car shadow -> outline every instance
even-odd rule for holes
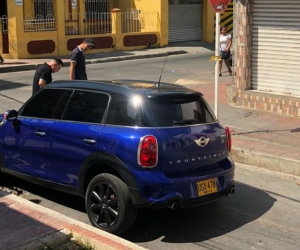
[[[235,185],[236,189],[235,193],[217,202],[192,208],[177,210],[166,209],[162,210],[156,209],[140,209],[138,215],[136,222],[130,230],[118,236],[137,244],[149,242],[158,239],[167,243],[189,243],[205,241],[231,232],[249,223],[258,219],[271,209],[276,200],[264,191],[242,183],[236,182]],[[23,197],[37,204],[41,203],[41,199],[45,199],[80,212],[85,212],[84,198],[79,197],[53,190],[23,181],[15,179],[14,177],[8,177],[1,185],[9,189],[14,193]],[[17,187],[11,185],[17,183]],[[56,208],[47,207],[51,209]]]
[[[136,223],[131,230],[119,236],[125,239],[135,243],[147,242],[162,238],[161,241],[169,243],[185,243],[202,242],[226,234],[239,228],[259,218],[269,210],[277,200],[265,192],[242,183],[236,183],[236,193],[227,197],[217,202],[202,206],[174,211],[169,209],[163,210],[140,210]]]
[[[86,212],[85,207],[84,198],[80,197],[66,193],[55,190],[25,181],[16,178],[12,176],[6,176],[1,182],[0,190],[11,193],[26,199],[36,204],[39,204],[43,206],[42,201],[43,199],[71,208],[80,212]]]

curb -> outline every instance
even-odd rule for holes
[[[298,160],[288,158],[280,157],[276,157],[273,155],[266,154],[256,151],[247,150],[240,148],[233,148],[230,154],[234,162],[241,163],[258,167],[270,170],[293,175],[300,176],[300,161]]]
[[[86,60],[86,64],[106,63],[109,62],[121,61],[137,59],[141,59],[159,57],[163,57],[173,55],[187,54],[189,52],[182,50],[176,50],[178,51],[173,51],[163,52],[151,54],[136,55],[130,56],[125,56],[111,57],[95,59],[88,59]],[[21,71],[35,70],[38,64],[27,64],[25,65],[16,65],[9,67],[0,67],[0,73],[7,73]],[[70,62],[64,62],[64,67],[68,67],[70,66]]]
[[[127,60],[140,59],[150,58],[159,57],[163,57],[171,55],[177,55],[189,53],[183,50],[178,50],[180,51],[171,51],[162,53],[150,54],[139,55],[129,56],[111,57],[106,58],[94,59],[90,59],[86,60],[86,64],[102,63],[118,61],[123,61]],[[71,64],[69,63],[65,65],[69,66]]]
[[[28,65],[23,65],[7,67],[0,67],[0,73],[8,73],[22,71],[35,70],[37,65],[38,64],[26,64]]]
[[[57,226],[62,229],[56,232],[43,237],[38,238],[34,241],[29,242],[22,245],[17,248],[18,250],[25,249],[37,250],[46,244],[51,246],[54,243],[62,243],[70,237],[71,233],[75,239],[81,242],[90,244],[95,250],[113,250],[117,249],[124,250],[145,250],[147,249],[136,244],[119,237],[96,228],[92,226],[76,220],[57,212],[50,209],[31,202],[21,197],[12,194],[8,194],[4,198],[12,200],[22,205],[26,210],[26,207],[41,213],[50,217],[49,226],[52,222]],[[0,192],[4,193],[6,192],[0,191]]]

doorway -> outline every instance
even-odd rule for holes
[[[8,30],[8,25],[7,6],[7,0],[3,0],[5,1],[0,1],[0,47],[0,54],[7,54],[9,53],[9,49]]]

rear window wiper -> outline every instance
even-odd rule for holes
[[[173,121],[173,125],[181,125],[192,124],[196,124],[197,122],[197,120],[195,119],[187,119],[183,120],[179,120],[177,121],[175,120]]]

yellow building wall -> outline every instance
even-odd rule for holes
[[[151,3],[149,3],[149,0],[132,0],[131,4],[132,8],[139,10],[143,12],[157,12],[158,14],[158,29],[159,35],[160,45],[163,46],[168,44],[168,0],[151,0]]]
[[[23,0],[23,6],[16,6],[14,1],[7,1],[8,19],[9,54],[4,55],[7,58],[46,58],[66,56],[70,54],[70,52],[67,47],[68,41],[70,39],[78,38],[83,40],[86,36],[84,35],[69,36],[65,34],[65,15],[69,13],[69,6],[66,1],[58,0],[54,0],[53,3],[56,30],[52,31],[24,32],[24,19],[27,14],[34,18],[34,4],[33,0]],[[90,37],[104,37],[110,35],[114,38],[114,42],[119,41],[119,45],[118,50],[126,50],[141,49],[143,46],[135,47],[125,47],[123,44],[123,39],[125,35],[148,35],[155,34],[157,35],[158,43],[162,46],[168,44],[168,0],[151,0],[151,4],[148,0],[115,0],[113,3],[113,7],[120,8],[123,13],[131,9],[138,9],[144,12],[151,12],[158,13],[157,31],[137,33],[126,33],[122,34],[121,32],[109,34],[103,34],[87,35]],[[42,54],[29,54],[27,48],[29,43],[33,41],[43,41],[46,40],[52,40],[55,44],[55,49],[52,53]],[[84,13],[84,0],[77,0],[77,9],[72,9],[72,13]],[[113,49],[95,49],[86,53],[95,53],[107,51],[111,51]],[[80,25],[84,25],[82,18],[79,21]],[[76,19],[74,14],[71,19]],[[119,14],[119,25],[121,19]]]
[[[133,8],[132,5],[132,0],[115,0],[115,7],[121,9],[122,12],[126,12],[128,9]]]
[[[25,6],[15,6],[14,1],[9,1],[7,6],[8,10],[9,24],[8,23],[9,41],[9,58],[17,58],[22,59],[26,58],[43,57],[54,57],[58,55],[58,45],[57,47],[58,38],[57,31],[33,32],[24,32],[23,24],[24,20],[23,18],[25,11],[24,13]],[[52,40],[56,45],[55,51],[52,53],[33,55],[29,54],[27,50],[27,46],[30,41],[38,41],[41,40]],[[29,11],[30,7],[25,10]]]
[[[167,45],[168,43],[169,35],[168,37],[169,31],[169,5],[168,0],[161,0],[161,4],[160,19],[161,17],[160,24],[160,28],[161,38],[160,36],[161,42],[161,46]]]
[[[19,35],[21,33],[22,35],[23,31],[23,19],[21,21],[19,18],[21,14],[23,18],[23,7],[24,6],[15,6],[15,2],[13,1],[7,1],[7,6],[8,26],[9,47],[9,52],[8,56],[6,53],[6,58],[19,58],[19,48],[22,48],[23,42]]]
[[[210,43],[214,42],[215,38],[215,26],[214,28],[215,22],[215,13],[212,8],[209,2],[209,0],[204,0],[203,3],[203,32],[202,37],[203,41],[210,42]]]
[[[24,16],[30,15],[30,16],[34,17],[34,12],[33,1],[31,0],[23,0],[23,6]]]
[[[65,5],[62,9],[61,4],[61,2],[59,1],[54,1],[54,7],[53,5],[54,11],[58,17],[62,17],[60,18],[56,18],[56,40],[52,39],[55,41],[56,47],[56,51],[55,51],[58,56],[63,55],[69,54],[71,52],[68,52],[67,47],[66,37],[65,32],[65,21],[64,19],[66,6]]]
[[[140,10],[142,12],[147,12],[158,13],[157,19],[158,39],[158,43],[163,46],[168,44],[168,0],[151,0],[151,2],[148,0],[117,0],[115,3],[116,8],[120,8],[121,12],[126,12],[132,9]],[[129,34],[123,34],[122,32],[118,32],[122,29],[119,28],[119,31],[116,32],[116,39],[117,43],[117,47],[120,50],[132,50],[133,48],[124,47],[121,43],[123,40],[124,36]],[[121,17],[119,13],[113,15],[113,20],[121,20]],[[115,26],[114,28],[118,29]]]
[[[17,58],[19,59],[39,57],[55,57],[58,53],[58,45],[53,53],[34,55],[29,54],[27,50],[27,46],[30,41],[49,40],[53,40],[56,45],[58,37],[56,31],[40,32],[24,32],[24,28],[23,26],[24,18],[23,20],[24,14],[29,16],[30,7],[25,8],[24,3],[26,2],[30,3],[33,1],[29,0],[24,0],[23,6],[16,6],[14,1],[7,1],[8,26],[9,48],[9,54],[4,57],[9,58]],[[31,13],[33,18],[33,7]]]

